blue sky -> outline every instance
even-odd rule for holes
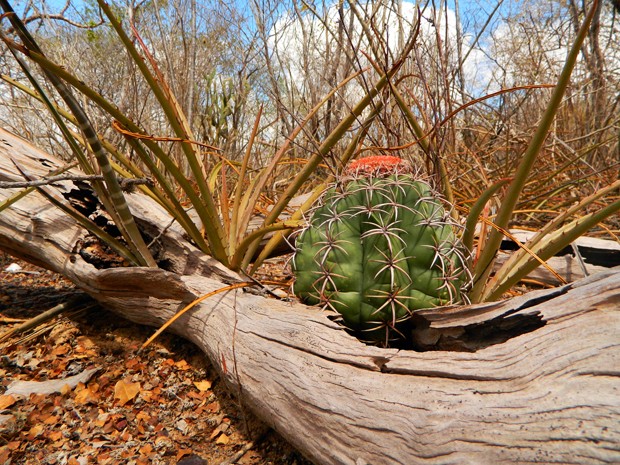
[[[515,8],[519,8],[520,0],[460,0],[458,2],[461,13],[461,21],[465,27],[472,26],[472,22],[483,23],[499,2],[500,6],[498,13],[506,13]],[[49,7],[54,10],[57,11],[66,4],[66,0],[46,0]],[[237,7],[241,10],[249,9],[249,2],[244,0],[235,0]],[[85,4],[84,0],[71,0],[72,6],[79,9]],[[13,7],[19,12],[19,4],[24,2],[21,0],[13,0]],[[448,0],[448,6],[454,10],[455,4],[455,0]],[[251,19],[251,13],[247,16]]]
[[[485,23],[489,15],[499,4],[500,6],[493,19],[481,36],[478,45],[484,46],[485,39],[492,30],[494,30],[501,21],[501,16],[513,10],[521,8],[521,0],[448,0],[448,8],[453,10],[458,2],[460,13],[460,21],[465,35],[469,38],[468,43],[471,44],[473,40]],[[230,3],[236,4],[239,9],[246,11],[249,22],[246,26],[248,35],[252,35],[253,29],[252,14],[249,10],[251,2],[243,0],[224,0]],[[66,4],[66,0],[45,0],[47,5],[53,12],[57,12]],[[81,10],[87,1],[83,0],[71,0],[71,7],[68,13],[71,17],[71,9]],[[23,4],[24,0],[13,0],[16,11],[20,12],[20,3]],[[324,0],[306,0],[320,5]],[[481,67],[481,62],[474,66],[484,73]],[[96,0],[88,0],[88,3],[96,3]],[[438,4],[442,0],[435,0],[434,4]],[[281,7],[281,11],[286,11],[285,7]],[[415,3],[405,1],[402,3]],[[109,0],[111,4],[114,0]],[[303,0],[296,0],[300,2]]]

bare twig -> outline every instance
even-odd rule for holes
[[[30,329],[36,328],[45,322],[64,312],[70,311],[88,304],[92,304],[92,300],[88,295],[80,294],[28,320],[22,324],[7,331],[0,335],[0,342],[8,339],[14,335],[19,334]]]
[[[61,181],[100,181],[105,179],[102,175],[58,175],[37,180],[27,181],[0,181],[0,188],[6,189],[9,188],[20,188],[37,187],[52,184]],[[152,185],[152,180],[145,178],[119,178],[119,183],[123,190],[128,190],[136,185]]]
[[[233,465],[237,463],[246,453],[254,447],[254,442],[250,441],[243,445],[243,447],[235,454],[229,459],[226,460],[220,463],[220,465]]]
[[[63,14],[36,13],[23,20],[24,24],[28,24],[35,21],[52,20],[58,21],[65,22],[72,26],[82,29],[87,29],[91,30],[96,28],[104,24],[104,22],[101,18],[97,23],[82,23],[74,21],[70,19]],[[13,32],[13,27],[8,30],[9,34]]]

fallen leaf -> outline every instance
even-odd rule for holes
[[[218,401],[215,401],[210,403],[205,407],[209,412],[214,413],[218,412],[220,410],[220,406]]]
[[[75,397],[75,401],[77,404],[84,405],[89,403],[93,404],[97,404],[99,400],[97,393],[92,388],[87,386],[82,389],[76,393]]]
[[[140,392],[140,397],[147,403],[152,401],[154,397],[155,397],[154,392],[149,390],[150,391],[144,391]]]
[[[98,356],[98,352],[97,351],[88,349],[89,350],[79,350],[79,347],[72,356],[72,358],[77,360],[82,359],[90,359],[94,358]]]
[[[208,391],[189,391],[187,392],[187,396],[191,399],[202,401],[203,403],[207,402],[204,399],[211,395],[211,390],[206,390]]]
[[[176,458],[177,462],[182,458],[193,453],[192,449],[182,448],[180,449],[179,449],[176,455]]]
[[[99,449],[105,447],[109,447],[110,443],[110,441],[106,440],[95,440],[91,442],[92,447],[95,449]]]
[[[17,400],[14,396],[10,395],[0,395],[0,410],[2,410],[11,406],[17,402]]]
[[[59,417],[55,415],[52,415],[45,419],[43,423],[49,425],[53,425],[57,423],[59,419]]]
[[[103,427],[107,421],[110,415],[109,413],[99,413],[99,414],[94,422],[95,426],[99,427]]]
[[[212,382],[208,380],[203,380],[205,381],[198,381],[194,382],[194,384],[199,391],[204,392],[210,389],[212,385]]]
[[[138,359],[132,358],[134,359],[130,359],[125,362],[125,365],[128,370],[136,369],[140,364],[140,362]]]
[[[12,463],[8,460],[10,459],[11,452],[8,446],[0,446],[0,463]]]
[[[230,437],[225,434],[222,433],[217,439],[216,442],[216,444],[224,445],[229,443],[230,441]]]
[[[114,390],[114,398],[119,400],[119,404],[122,406],[136,397],[140,391],[140,383],[138,382],[133,383],[127,382],[123,380],[119,380],[116,384]]]
[[[52,430],[54,431],[50,431],[47,435],[48,439],[53,440],[51,441],[56,441],[60,440],[63,436],[63,435],[62,431],[56,430]]]
[[[121,431],[125,429],[128,423],[126,419],[124,418],[119,419],[114,425],[114,427],[117,431]]]
[[[139,451],[142,456],[143,455],[147,456],[153,452],[153,448],[152,445],[148,444],[146,444],[139,448]]]
[[[178,430],[186,436],[189,430],[189,426],[187,422],[183,419],[181,419],[177,421],[175,425],[176,429]]]
[[[12,441],[8,443],[7,442],[7,447],[11,450],[18,450],[21,445],[21,441]]]
[[[72,391],[72,387],[68,384],[66,384],[60,389],[60,393],[63,395],[66,395],[70,393]]]
[[[112,464],[113,462],[111,458],[110,457],[110,452],[105,451],[97,455],[96,460],[97,460],[97,464],[103,465]]]
[[[190,367],[188,363],[184,360],[181,360],[177,362],[176,361],[175,365],[177,369],[184,371],[189,369]]]
[[[60,355],[64,355],[68,353],[71,348],[68,344],[63,344],[58,346],[57,346],[51,351],[52,355],[56,355],[56,356]]]
[[[136,420],[141,421],[145,421],[145,422],[151,419],[151,418],[150,414],[142,410],[136,414]]]
[[[214,429],[209,438],[211,440],[212,440],[217,437],[220,433],[222,433],[226,432],[229,428],[230,424],[224,421],[225,420],[229,420],[225,418],[219,425],[218,427]]]
[[[40,424],[36,425],[35,425],[28,431],[27,435],[27,439],[32,440],[42,434],[44,430],[44,426]]]

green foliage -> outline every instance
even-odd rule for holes
[[[552,234],[553,230],[560,228],[561,222],[557,219],[546,225],[547,236],[539,234],[524,246],[534,251],[538,257],[530,256],[527,260],[522,257],[523,251],[517,254],[521,260],[510,260],[490,279],[493,264],[502,240],[512,218],[519,199],[538,158],[560,106],[581,49],[596,10],[596,3],[591,8],[579,30],[544,113],[517,167],[500,206],[491,231],[474,269],[474,283],[470,298],[475,302],[493,300],[501,297],[501,293],[523,278],[537,266],[541,259],[545,260],[549,258],[604,219],[620,210],[620,201],[601,209],[597,214],[591,214],[563,226],[559,235]],[[476,205],[471,211],[468,220],[468,237],[479,215],[482,205]],[[580,207],[589,206],[587,202]],[[500,187],[496,185],[492,190]]]

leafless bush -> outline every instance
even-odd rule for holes
[[[366,112],[378,112],[355,149],[396,152],[436,171],[438,159],[444,160],[461,201],[475,199],[488,183],[511,174],[541,116],[550,92],[544,85],[553,85],[584,12],[581,2],[531,2],[513,9],[510,3],[484,13],[483,5],[457,6],[456,12],[444,0],[419,7],[412,3],[388,0],[377,2],[309,2],[274,0],[255,0],[241,11],[237,2],[176,0],[171,2],[125,3],[115,7],[127,26],[132,26],[155,60],[188,118],[196,139],[220,147],[230,161],[241,159],[259,108],[264,109],[253,160],[254,170],[266,162],[306,115],[328,92],[349,76],[359,73],[355,80],[342,88],[316,113],[290,149],[289,160],[307,159],[373,81],[395,58],[409,36],[416,36],[416,49],[392,83]],[[577,187],[580,194],[594,191],[602,180],[617,177],[619,157],[620,29],[613,3],[604,1],[598,10],[570,88],[533,177],[544,182],[531,188],[524,204],[541,206],[563,191],[558,186]],[[45,3],[31,3],[22,12],[50,55],[120,107],[152,135],[165,136],[171,132],[149,90],[107,26],[101,24],[99,12],[81,5],[54,13]],[[2,86],[2,124],[52,150],[63,151],[59,135],[37,103],[10,87]],[[90,108],[98,131],[130,152],[107,119]],[[0,59],[3,73],[24,81],[5,48]],[[281,170],[274,189],[298,168],[294,163]],[[412,113],[407,116],[395,98],[397,91]],[[364,123],[364,114],[350,132],[350,142]],[[220,158],[204,155],[208,167],[217,163]],[[179,160],[183,155],[172,142],[169,149]],[[343,152],[349,143],[346,139],[332,150]],[[328,159],[325,175],[338,167]],[[412,127],[411,115],[419,126]]]

